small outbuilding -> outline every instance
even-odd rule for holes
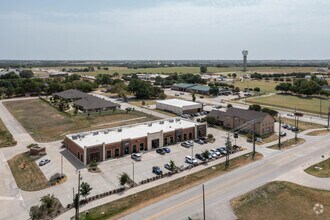
[[[203,107],[201,103],[198,103],[184,100],[178,99],[170,99],[166,100],[161,100],[156,102],[156,107],[157,109],[166,111],[174,113],[178,115],[189,114],[195,113],[203,111]]]

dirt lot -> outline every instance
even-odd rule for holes
[[[330,191],[321,190],[305,187],[287,182],[271,182],[231,201],[232,206],[238,219],[244,220],[253,219],[271,219],[275,220],[298,219],[304,220],[315,219],[330,219]],[[317,214],[314,210],[316,204],[323,204],[323,213]]]
[[[35,162],[28,154],[29,153],[23,153],[18,155],[17,155],[8,161],[8,163],[19,188],[26,191],[35,191],[43,189],[47,187],[48,186],[48,182],[46,178],[41,171],[39,167]]]
[[[136,111],[132,111],[128,112],[120,110],[105,112],[101,114],[97,113],[92,114],[88,117],[84,115],[71,116],[68,114],[60,112],[43,101],[38,99],[32,100],[5,102],[5,105],[8,109],[18,120],[22,125],[32,136],[37,142],[48,142],[62,139],[65,134],[89,130],[101,129],[107,127],[114,127],[154,120],[159,118]]]

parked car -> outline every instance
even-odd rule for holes
[[[166,163],[164,166],[164,168],[168,169],[168,170],[172,171],[170,163]]]
[[[293,127],[290,125],[288,125],[287,129],[290,130],[292,130]]]
[[[206,158],[204,157],[200,154],[195,154],[195,157],[200,160],[204,162],[205,160],[206,162]]]
[[[296,127],[292,127],[291,130],[292,131],[297,132],[295,131],[299,131],[300,130]]]
[[[286,132],[280,132],[280,136],[282,137],[286,136]]]
[[[182,146],[188,148],[191,146],[186,142],[182,142],[181,145]]]
[[[199,98],[204,98],[204,96],[200,96]]]
[[[209,150],[208,159],[216,158],[218,156],[214,153],[211,153]]]
[[[157,150],[156,148],[156,153],[163,155],[165,154],[165,152],[162,148],[158,148]]]
[[[184,95],[185,93],[184,92],[180,92],[180,95]]]
[[[181,96],[177,93],[175,93],[175,96]]]
[[[163,173],[159,166],[153,166],[152,168],[152,172],[158,175],[161,175]]]
[[[45,165],[51,161],[48,159],[44,159],[39,162],[39,166],[41,166]]]
[[[170,153],[171,152],[170,148],[166,147],[164,147],[162,148],[165,153]]]
[[[137,161],[141,161],[142,157],[141,154],[137,153],[133,153],[131,156],[131,158]]]
[[[189,146],[194,146],[194,143],[191,139],[190,141],[186,141]]]
[[[294,117],[294,114],[292,113],[288,113],[287,116],[292,117]]]
[[[215,156],[220,156],[222,154],[220,152],[214,149],[210,149],[211,154],[212,153],[215,153],[217,155]]]
[[[185,158],[185,162],[189,163],[190,164],[197,164],[198,162],[196,159],[196,158],[190,156],[186,156]]]
[[[208,143],[207,139],[205,137],[202,137],[198,139],[204,142],[204,144]]]
[[[197,139],[196,138],[195,143],[202,145],[204,144],[204,141],[200,140],[201,139]]]
[[[227,150],[223,147],[221,147],[219,148],[216,149],[223,155],[226,155],[227,154]]]
[[[287,129],[288,127],[288,125],[287,124],[283,124],[282,127],[282,128]]]

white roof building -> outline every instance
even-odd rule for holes
[[[177,115],[190,114],[203,111],[203,107],[201,103],[198,103],[184,100],[178,99],[169,99],[167,100],[161,100],[156,102],[156,108],[162,110],[171,112],[177,114]]]

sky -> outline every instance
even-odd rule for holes
[[[12,0],[0,0],[0,59],[31,60],[35,59],[46,60],[171,60],[182,59],[189,60],[193,59],[204,60],[237,60],[242,58],[241,50],[245,49],[249,51],[248,59],[255,60],[300,59],[329,59],[330,43],[330,0],[324,0],[150,0]]]

